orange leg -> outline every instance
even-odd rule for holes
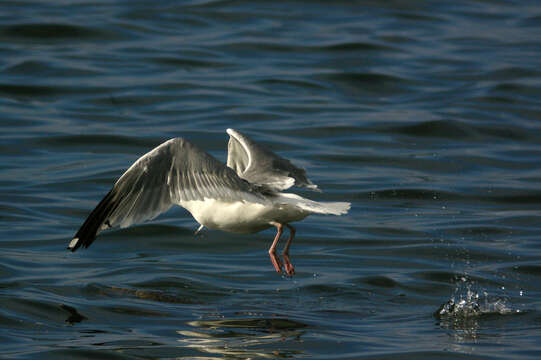
[[[290,261],[289,256],[289,249],[296,232],[295,228],[288,224],[286,224],[290,231],[290,235],[282,253],[283,257],[285,270],[288,276],[295,275],[295,271],[293,266]]]
[[[282,269],[282,264],[276,254],[276,247],[278,243],[279,239],[282,234],[283,230],[283,225],[279,223],[274,223],[273,221],[272,225],[274,225],[277,229],[277,233],[271,246],[269,249],[269,254],[271,261],[274,266],[276,271],[280,273],[281,273]]]

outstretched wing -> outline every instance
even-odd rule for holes
[[[232,129],[227,129],[227,132],[230,136],[228,147],[228,151],[227,166],[235,170],[238,176],[252,183],[260,185],[265,185],[277,190],[283,190],[289,188],[294,185],[300,187],[304,187],[318,191],[317,185],[313,184],[306,176],[306,171],[293,165],[290,161],[279,156],[255,142],[251,139],[237,131]]]
[[[206,198],[229,201],[248,200],[255,202],[262,202],[262,198],[257,191],[253,191],[253,186],[238,176],[235,172],[213,157],[189,142],[181,138],[174,138],[160,145],[137,160],[117,181],[113,187],[90,214],[70,243],[68,249],[75,251],[81,246],[88,247],[94,240],[100,230],[118,226],[125,227],[154,218],[172,206],[188,200],[202,200]]]

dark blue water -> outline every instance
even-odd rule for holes
[[[541,349],[541,6],[539,1],[434,1],[154,1],[16,1],[0,3],[0,358],[191,359],[538,359]],[[305,169],[324,193],[297,192],[314,200],[352,202],[350,214],[340,217],[312,216],[297,224],[297,236],[290,253],[297,273],[292,279],[275,273],[266,252],[275,234],[270,230],[250,236],[210,231],[194,238],[196,223],[183,208],[173,209],[148,224],[103,233],[89,249],[70,254],[65,248],[84,219],[122,173],[135,159],[170,137],[183,136],[225,161],[228,127],[237,128]]]

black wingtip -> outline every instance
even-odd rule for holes
[[[98,232],[103,224],[107,222],[109,216],[115,211],[119,204],[119,200],[115,193],[114,187],[100,202],[90,214],[68,245],[67,249],[74,252],[80,247],[88,248],[96,238]]]

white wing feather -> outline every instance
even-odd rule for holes
[[[248,200],[257,203],[264,203],[264,198],[251,184],[240,178],[235,172],[213,157],[189,142],[181,138],[174,138],[160,145],[137,160],[117,181],[113,187],[92,212],[69,244],[69,249],[74,251],[82,245],[88,247],[94,240],[100,230],[118,226],[123,228],[152,219],[169,209],[174,204],[180,205],[181,201],[212,199],[228,201]]]
[[[305,170],[294,166],[290,161],[279,156],[255,142],[248,137],[233,129],[227,129],[227,132],[230,136],[228,147],[228,152],[227,165],[234,170],[242,178],[254,184],[264,185],[278,191],[284,190],[293,186],[304,187],[308,188],[312,190],[319,191],[316,185],[307,178]]]

